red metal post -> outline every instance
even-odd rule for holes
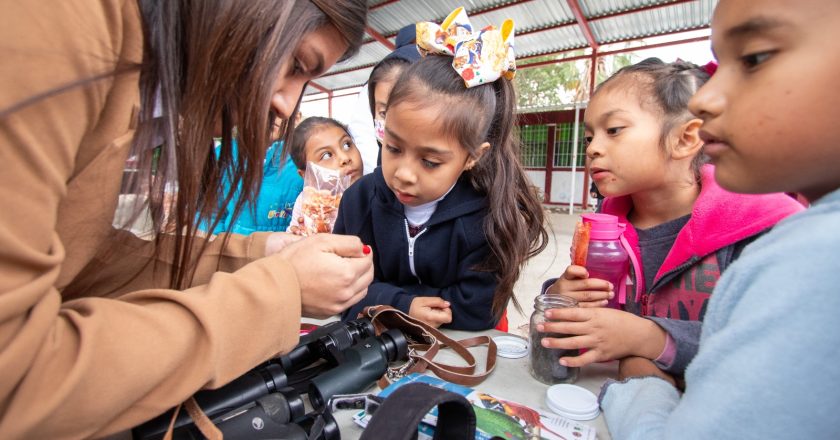
[[[332,91],[328,91],[328,117],[331,118],[332,118],[333,114],[332,109],[333,93]]]
[[[551,189],[554,167],[554,152],[556,141],[556,134],[557,124],[548,124],[548,125],[546,156],[546,164],[545,171],[546,173],[544,181],[545,187],[545,194],[544,202],[547,203],[551,201]]]

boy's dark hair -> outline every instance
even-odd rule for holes
[[[545,248],[548,236],[544,223],[544,214],[541,203],[521,164],[519,140],[515,133],[515,96],[513,84],[505,78],[470,88],[466,88],[463,80],[452,67],[453,58],[446,56],[428,56],[404,69],[389,98],[388,109],[401,104],[440,114],[441,129],[452,136],[473,157],[482,143],[488,142],[491,146],[476,163],[474,167],[463,175],[478,190],[486,194],[489,202],[488,214],[483,227],[491,250],[491,257],[477,269],[496,272],[498,283],[492,305],[493,312],[499,319],[511,299],[520,311],[520,306],[513,295],[513,288],[524,262]]]
[[[320,117],[315,116],[304,119],[295,129],[288,151],[294,163],[299,170],[306,170],[306,155],[305,146],[308,139],[313,132],[318,130],[325,126],[333,126],[342,129],[346,134],[352,138],[346,125],[332,118]]]
[[[648,58],[638,63],[624,67],[598,86],[595,93],[614,86],[630,89],[640,89],[639,95],[642,99],[642,105],[652,105],[663,115],[663,123],[660,143],[664,146],[668,136],[675,127],[694,118],[688,109],[688,102],[697,90],[709,80],[710,76],[704,68],[695,64],[680,60],[668,64],[657,58]],[[706,157],[700,152],[692,162],[692,168],[698,181],[700,176],[700,168],[706,161]]]

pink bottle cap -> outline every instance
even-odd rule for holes
[[[627,225],[618,222],[618,217],[609,214],[595,213],[590,213],[588,214],[583,214],[582,217],[583,221],[591,225],[590,238],[598,240],[613,240],[618,239],[625,229]]]

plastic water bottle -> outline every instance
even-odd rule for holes
[[[585,266],[589,273],[589,277],[605,280],[612,283],[615,295],[608,303],[608,307],[621,308],[619,301],[619,293],[628,271],[629,256],[621,244],[620,238],[626,227],[624,223],[619,223],[617,217],[609,214],[592,213],[582,215],[583,223],[590,223],[590,237]]]

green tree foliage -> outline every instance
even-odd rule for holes
[[[589,88],[589,75],[590,61],[585,59],[574,61],[562,62],[524,69],[519,69],[516,74],[515,80],[518,96],[518,108],[522,111],[536,110],[541,108],[562,106],[588,100]],[[632,62],[633,54],[620,54],[615,56],[605,57],[598,57],[596,65],[596,82],[599,83],[620,68]],[[557,56],[548,56],[531,59],[521,65],[561,59]],[[568,53],[566,57],[583,55],[583,51]]]

